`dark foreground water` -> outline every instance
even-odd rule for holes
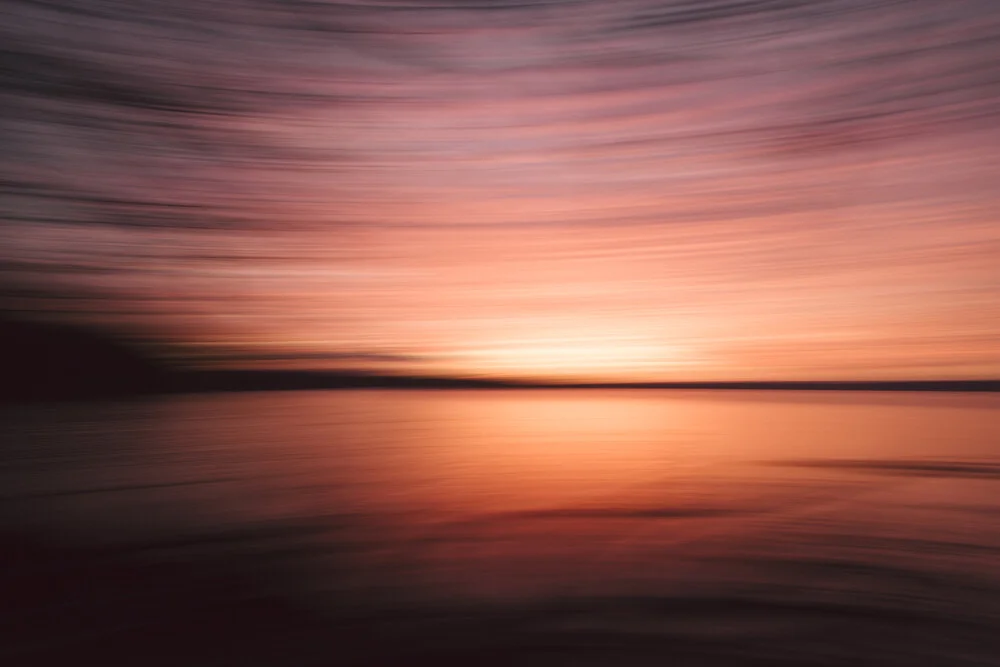
[[[213,666],[220,665],[697,665],[1000,665],[1000,396],[961,394],[580,391],[366,391],[184,396],[135,402],[5,408],[0,415],[0,506],[3,663],[14,666],[44,664]]]

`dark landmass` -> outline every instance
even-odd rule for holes
[[[641,389],[732,390],[859,391],[954,391],[983,392],[1000,391],[1000,380],[900,380],[878,381],[715,381],[624,383],[592,383],[565,385],[576,388],[630,388]]]
[[[611,382],[575,383],[540,382],[477,378],[390,375],[355,372],[311,370],[188,370],[169,367],[152,359],[127,342],[101,332],[65,325],[0,319],[0,402],[96,399],[166,393],[309,390],[369,388],[426,389],[637,389],[843,391],[935,391],[990,392],[1000,391],[1000,380],[840,381],[749,381],[715,382],[687,381],[617,383]]]
[[[175,391],[255,391],[364,388],[473,389],[659,389],[708,390],[814,390],[837,391],[1000,391],[1000,380],[854,381],[774,381],[692,382],[576,383],[538,382],[475,378],[382,375],[336,372],[280,370],[216,370],[212,371],[193,371],[177,374]]]
[[[0,319],[0,401],[64,400],[87,398],[101,398],[161,391],[172,385],[174,374],[165,366],[157,363],[128,344],[99,331],[58,324]]]

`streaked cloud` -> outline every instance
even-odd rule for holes
[[[58,312],[75,319],[101,319],[184,348],[275,362],[293,340],[300,361],[372,355],[405,369],[457,372],[497,371],[529,375],[564,348],[559,372],[572,374],[575,353],[580,375],[663,377],[996,376],[1000,357],[985,341],[1000,334],[1000,229],[996,189],[1000,71],[993,47],[1000,35],[1000,9],[990,0],[931,1],[782,0],[503,2],[273,2],[266,0],[159,2],[7,2],[3,46],[0,266],[5,307]]]

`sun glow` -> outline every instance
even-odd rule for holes
[[[683,347],[628,340],[562,339],[546,339],[513,341],[468,351],[464,356],[468,362],[492,374],[515,375],[542,378],[592,379],[599,380],[620,377],[653,377],[667,370],[697,363],[693,355]]]

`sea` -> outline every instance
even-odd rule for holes
[[[1000,394],[940,392],[581,390],[362,390],[180,394],[116,401],[5,406],[0,411],[0,656],[10,666],[58,664],[180,666],[472,665],[575,666],[1000,665]]]

